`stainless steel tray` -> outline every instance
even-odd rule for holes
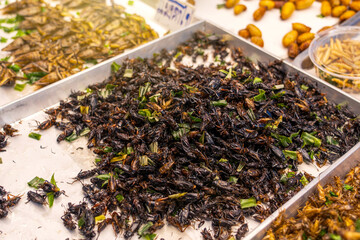
[[[154,52],[158,52],[164,48],[169,50],[173,49],[180,43],[190,38],[192,34],[199,30],[228,36],[230,46],[241,48],[246,56],[254,61],[269,62],[280,59],[264,51],[264,50],[221,29],[213,24],[205,21],[201,21],[183,29],[132,50],[127,53],[108,60],[80,73],[44,88],[36,92],[4,106],[0,106],[0,126],[6,123],[10,123],[27,118],[21,126],[22,127],[21,134],[30,132],[34,125],[28,126],[29,122],[36,118],[41,110],[52,106],[68,96],[72,91],[82,90],[90,84],[102,81],[110,76],[110,67],[113,61],[115,61],[120,64],[125,58],[146,57],[151,57]],[[39,170],[35,168],[31,170],[36,174],[41,171],[52,171],[58,163],[53,159],[59,156],[49,154],[50,158],[45,161],[52,161],[53,167],[40,161],[37,157],[30,156],[34,159],[28,162],[23,159],[38,152],[40,143],[27,140],[27,136],[19,136],[12,141],[8,148],[8,152],[2,154],[4,163],[2,167],[5,171],[12,171],[14,176],[10,176],[15,180],[9,180],[0,177],[0,182],[6,184],[10,187],[10,181],[15,181],[20,183],[26,185],[26,180],[24,176],[17,176],[22,167],[32,168],[27,165],[40,164],[43,169]],[[296,213],[296,208],[306,201],[307,196],[316,191],[316,185],[319,181],[324,182],[328,181],[333,175],[341,175],[357,163],[354,159],[360,159],[360,143],[355,146],[322,174],[318,177],[281,207],[290,215]],[[306,77],[315,83],[321,91],[328,94],[327,98],[331,101],[338,103],[346,101],[351,109],[358,114],[360,113],[360,102],[354,98],[331,85],[314,77],[298,68],[293,66],[287,62],[283,62],[287,71],[298,73],[301,77]],[[41,144],[45,144],[49,147],[56,149],[62,158],[66,158],[69,163],[74,162],[74,167],[70,170],[72,175],[76,170],[79,155],[70,155],[69,150],[70,146],[64,147],[66,143],[62,143],[59,148],[55,142],[55,129],[51,136],[45,136],[45,131]],[[246,239],[261,239],[273,220],[278,215],[280,210],[278,210],[260,225],[251,230]],[[17,158],[18,165],[13,166],[7,161],[11,158]],[[16,144],[24,144],[20,146],[26,150],[28,155],[16,149]],[[62,181],[66,182],[70,176],[63,170],[63,177]],[[54,206],[52,211],[63,211],[62,208],[55,210],[58,206]],[[90,161],[87,159],[83,156],[81,161]],[[29,190],[25,188],[18,188],[22,191]],[[192,237],[186,238],[182,239],[197,239]],[[73,153],[78,149],[72,148]],[[70,192],[70,188],[65,190]],[[72,200],[65,199],[67,202]]]

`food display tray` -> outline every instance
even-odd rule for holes
[[[157,1],[152,1],[142,0],[134,1],[133,5],[129,5],[127,0],[114,0],[114,3],[124,6],[126,9],[125,11],[132,14],[137,14],[143,17],[150,26],[158,33],[160,37],[167,33],[168,29],[155,20],[156,9],[156,5]],[[0,106],[4,105],[21,98],[32,93],[36,91],[36,87],[27,85],[24,90],[20,92],[13,89],[15,86],[6,86],[0,87]],[[9,39],[15,35],[15,32],[10,33],[6,33],[0,29],[0,35]],[[0,58],[6,57],[8,53],[0,50]],[[8,45],[11,42],[9,41],[5,43],[0,43],[0,49],[1,49]],[[9,17],[11,15],[2,15],[0,10],[0,19]],[[50,2],[50,4],[55,4],[57,1]],[[130,50],[126,49],[123,54],[126,53]],[[1,9],[4,5],[0,5]],[[193,19],[194,22],[198,20]],[[94,66],[88,66],[91,68]],[[11,0],[8,2],[12,2]]]
[[[60,218],[68,202],[81,201],[82,197],[80,183],[67,184],[81,169],[85,170],[91,168],[91,162],[95,157],[90,150],[81,148],[85,145],[86,139],[80,139],[72,143],[63,142],[57,145],[55,138],[59,131],[53,128],[42,133],[41,141],[32,140],[26,136],[36,128],[36,120],[41,121],[47,116],[42,110],[51,107],[59,103],[59,101],[66,98],[74,91],[84,90],[88,85],[103,81],[111,75],[111,63],[114,61],[120,64],[126,59],[139,57],[146,58],[163,49],[172,50],[181,43],[189,39],[196,31],[203,31],[224,36],[229,42],[230,47],[241,48],[245,56],[249,57],[252,61],[268,63],[279,59],[266,51],[226,31],[207,21],[200,21],[187,27],[122,54],[99,64],[78,74],[74,75],[6,105],[0,107],[0,127],[6,123],[14,123],[15,127],[19,129],[19,136],[9,139],[10,142],[4,153],[0,153],[3,162],[0,166],[5,173],[0,179],[0,185],[4,185],[14,194],[25,194],[29,189],[26,183],[35,176],[47,178],[54,172],[61,189],[64,189],[69,197],[63,196],[56,200],[52,209],[45,207],[34,207],[30,204],[25,204],[25,198],[14,208],[12,213],[0,228],[5,235],[0,234],[0,238],[35,239],[63,239],[71,235],[64,227]],[[249,225],[249,232],[244,239],[260,239],[282,209],[289,215],[294,215],[297,208],[305,202],[308,196],[316,191],[316,184],[330,181],[332,176],[337,175],[342,176],[360,160],[360,142],[333,164],[322,168],[323,173],[317,173],[315,179],[261,224],[253,222]],[[286,71],[296,73],[313,81],[320,91],[327,94],[327,99],[336,103],[346,102],[351,110],[360,115],[360,101],[325,82],[284,61],[283,64]],[[182,233],[166,225],[158,236],[167,239],[199,239],[201,235],[192,228]],[[103,235],[98,239],[110,239],[113,235],[111,227],[107,227],[107,234]],[[36,231],[30,230],[39,226]],[[52,237],[48,238],[50,232]]]

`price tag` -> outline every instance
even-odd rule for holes
[[[192,21],[195,10],[193,6],[185,2],[177,0],[160,0],[158,4],[157,11],[155,18],[158,22],[166,27],[170,30],[173,31],[189,25]]]

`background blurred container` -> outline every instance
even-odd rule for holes
[[[342,89],[347,92],[356,93],[360,92],[360,27],[352,26],[345,27],[338,27],[326,31],[319,34],[311,44],[309,50],[309,56],[315,67],[316,74],[322,79]]]

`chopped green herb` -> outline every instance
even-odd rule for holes
[[[284,150],[282,151],[285,156],[285,158],[290,159],[296,160],[297,158],[297,151]]]
[[[301,134],[301,138],[303,141],[303,146],[301,147],[305,147],[307,145],[314,145],[316,147],[320,147],[321,145],[321,139],[317,138],[311,134],[304,132]]]
[[[264,127],[266,128],[270,128],[274,130],[276,130],[281,122],[282,122],[283,117],[282,116],[281,114],[280,117],[273,123],[269,123]]]
[[[256,200],[255,197],[252,197],[248,199],[241,199],[240,202],[241,208],[243,209],[257,206]]]
[[[341,236],[336,234],[331,233],[330,235],[330,239],[335,240],[342,240]]]
[[[69,142],[70,142],[74,141],[79,138],[77,135],[75,129],[72,134],[64,139]]]
[[[175,131],[172,132],[172,136],[173,136],[175,140],[177,140],[182,139],[180,138],[190,132],[190,128],[181,128],[183,127],[179,128],[179,130]]]
[[[125,69],[125,73],[124,73],[123,77],[130,78],[134,77],[133,76],[133,69]]]
[[[284,96],[286,92],[284,91],[279,91],[278,93],[274,94],[274,93],[270,96],[272,100],[273,99],[277,99],[283,96],[283,94]]]
[[[316,14],[316,17],[320,18],[324,18],[326,17],[322,14],[318,14],[317,16]]]
[[[176,52],[178,53],[173,57],[176,59],[183,54],[181,53],[183,52],[178,51],[180,52]]]
[[[314,160],[314,156],[315,154],[313,150],[311,150],[309,154],[310,158],[313,160]]]
[[[320,237],[323,237],[327,232],[327,230],[326,229],[322,229],[319,234]]]
[[[227,106],[227,104],[228,104],[226,100],[221,100],[217,101],[211,101],[211,105],[216,106]]]
[[[145,86],[141,86],[139,89],[139,99],[143,98],[141,97],[145,97],[145,96],[151,89],[150,82],[146,82],[148,83],[145,83]]]
[[[31,72],[33,73],[24,74],[24,78],[25,76],[29,81],[26,83],[31,84],[32,84],[48,74],[47,72]]]
[[[109,84],[108,83],[105,87],[106,90],[113,91],[117,86],[118,85]]]
[[[219,163],[228,162],[228,160],[224,158],[222,158],[218,161]]]
[[[266,100],[266,96],[265,93],[266,93],[263,89],[259,89],[259,94],[255,96],[254,97],[254,101],[261,101]]]
[[[89,112],[89,106],[80,106],[80,113],[83,114],[88,114]]]
[[[124,199],[124,198],[121,194],[117,194],[119,195],[116,195],[116,198],[119,203],[121,203]]]
[[[188,116],[189,115],[191,120],[193,121],[191,122],[198,123],[202,122],[202,119],[194,116],[192,116],[193,112],[188,112]]]
[[[105,220],[107,218],[103,215],[98,215],[100,216],[96,216],[95,219],[95,224],[99,222],[101,222]]]
[[[237,168],[237,172],[242,172],[240,171],[244,168],[245,164],[241,162],[240,162]]]
[[[256,117],[252,109],[250,107],[247,111],[247,113],[249,117],[252,121],[255,121],[256,119]]]
[[[146,240],[154,240],[156,236],[156,234],[152,233],[154,234],[148,234],[142,235],[142,238]]]
[[[328,144],[334,145],[338,146],[339,144],[339,142],[331,136],[326,136],[326,140]]]
[[[8,39],[3,37],[1,37],[0,40],[1,43],[6,43]]]
[[[50,192],[46,194],[48,199],[49,208],[51,208],[53,206],[54,200],[54,192]]]
[[[281,182],[285,183],[286,182],[291,178],[295,177],[296,173],[295,175],[295,172],[290,171],[290,172],[285,173],[281,176],[280,181]]]
[[[81,228],[82,228],[82,227],[85,223],[85,221],[82,216],[78,221],[78,227]]]
[[[40,140],[41,136],[42,135],[37,133],[31,132],[28,136],[28,137],[38,140]]]
[[[96,65],[94,64],[98,64],[98,61],[95,59],[88,59],[84,61],[87,63],[92,64]]]
[[[134,151],[133,147],[126,147],[125,149],[125,153],[129,155],[130,154],[134,153]]]
[[[230,176],[228,182],[233,183],[235,183],[236,184],[238,180],[238,178],[233,176]]]
[[[2,61],[7,62],[10,58],[10,56],[6,56],[8,57],[1,58],[0,61]]]
[[[2,28],[4,32],[9,33],[13,32],[17,30],[18,30],[18,26],[10,27],[0,26],[0,28]]]
[[[37,177],[35,177],[30,181],[26,184],[29,184],[27,185],[34,188],[37,189],[45,182],[45,179],[41,178],[40,178],[36,176]]]
[[[19,92],[23,91],[27,83],[23,83],[25,84],[17,84],[14,86],[14,90],[19,91],[21,91]]]
[[[348,103],[349,102],[346,101],[342,102],[337,105],[336,106],[337,109],[340,110],[344,107],[348,105]]]
[[[305,185],[309,184],[309,182],[305,176],[306,175],[303,175],[300,180],[300,181],[303,186],[307,186]]]
[[[144,155],[139,157],[140,166],[144,166],[153,165],[153,162],[148,156]]]
[[[272,89],[275,90],[279,90],[284,88],[285,87],[284,84],[280,84],[278,85],[274,85]]]
[[[261,78],[257,77],[255,77],[253,81],[253,84],[259,83],[263,82]],[[259,89],[259,91],[260,91],[260,90]]]
[[[46,8],[43,6],[41,6],[41,11],[42,13],[46,11]]]
[[[203,131],[201,136],[199,140],[200,143],[203,144],[204,144],[205,140],[205,132]]]
[[[332,204],[333,202],[330,200],[329,199],[326,195],[325,197],[326,199],[325,204],[328,206]]]
[[[1,156],[0,159],[0,164],[4,163],[3,162]]]
[[[159,120],[158,116],[162,114],[161,113],[154,111],[152,114],[149,109],[140,109],[138,112],[139,115],[146,117],[149,122],[155,122],[159,121]]]
[[[15,64],[12,65],[8,67],[8,68],[16,72],[19,72],[21,68],[19,65]]]
[[[353,187],[347,184],[343,184],[345,185],[343,186],[345,190],[347,190],[350,191],[348,190],[353,191]]]
[[[338,197],[339,196],[335,193],[331,191],[329,191],[330,196],[334,197]]]
[[[152,114],[149,109],[140,109],[138,112],[139,115],[146,117],[151,117]]]
[[[120,70],[121,65],[120,65],[115,62],[114,61],[111,65],[111,71],[115,73],[118,72],[119,68]]]
[[[217,9],[220,9],[225,7],[225,4],[217,4]]]
[[[69,136],[64,139],[69,142],[72,142],[76,140],[80,137],[87,135],[89,132],[90,134],[90,129],[88,128],[86,128],[82,130],[79,135],[77,135],[75,130],[74,129],[73,133]]]
[[[14,37],[11,38],[15,39],[21,37],[25,35],[26,35],[26,31],[25,33],[22,29],[19,29]]]
[[[102,150],[106,153],[108,153],[113,151],[112,147],[106,147]]]
[[[355,226],[356,232],[360,232],[360,219],[357,219],[355,223]]]
[[[271,133],[271,136],[275,138],[279,141],[280,145],[284,146],[282,147],[287,147],[292,143],[292,139],[296,137],[300,134],[300,131],[296,132],[298,133],[294,133],[289,136],[291,137],[287,137],[279,134],[273,133]]]
[[[204,50],[200,48],[197,48],[196,50],[199,55],[204,55]]]
[[[119,153],[118,152],[119,157],[115,157],[110,160],[110,163],[121,161],[125,160],[127,156],[127,154]]]
[[[138,234],[141,236],[143,236],[149,229],[149,228],[153,226],[153,223],[151,222],[149,222],[145,224],[138,230]]]
[[[309,87],[305,85],[301,85],[300,89],[301,87],[301,89],[306,91],[310,88]]]
[[[104,181],[108,180],[112,177],[111,176],[110,174],[101,174],[103,175],[94,176],[97,178]]]
[[[180,193],[169,195],[168,198],[173,199],[177,199],[182,197],[186,195],[188,193],[186,192],[182,192],[184,193]]]
[[[188,90],[189,90],[190,93],[193,93],[198,91],[198,88],[184,84],[184,87]]]
[[[224,73],[226,75],[230,74],[229,73],[228,71],[222,69],[220,70],[219,71],[219,72]]]
[[[124,37],[130,34],[130,32],[128,31],[125,32],[120,34],[121,37]]]
[[[156,94],[149,97],[149,101],[152,102],[157,103],[158,102],[158,98],[162,95],[159,93]]]
[[[158,142],[152,142],[149,147],[150,147],[151,152],[156,153],[158,153]]]
[[[53,173],[53,174],[50,181],[52,185],[53,184],[56,188],[57,186],[54,176],[55,173]]]

